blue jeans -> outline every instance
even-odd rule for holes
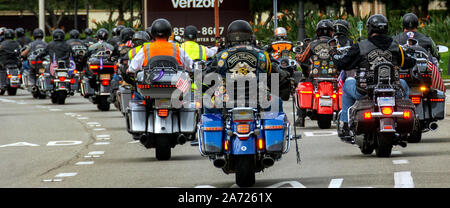
[[[342,109],[340,117],[340,121],[348,123],[348,109],[358,100],[363,96],[357,91],[356,86],[356,80],[353,78],[348,78],[345,82],[343,86],[342,105]],[[406,93],[405,94],[405,99],[409,99],[409,88],[405,80],[401,79],[400,78],[400,82],[402,86]]]

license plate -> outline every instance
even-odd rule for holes
[[[378,103],[378,106],[395,106],[395,98],[393,97],[379,97],[377,98],[378,102],[377,100]]]
[[[45,73],[45,69],[44,68],[40,68],[39,71],[39,73],[42,73],[40,74]]]
[[[59,77],[67,77],[68,73],[67,75],[67,72],[58,72],[57,75]]]
[[[328,98],[320,98],[319,100],[319,104],[320,106],[331,107],[332,105],[332,99]]]
[[[155,99],[155,104],[157,108],[169,108],[171,107],[171,103],[170,101],[172,100],[168,99],[157,99],[156,101]]]
[[[111,79],[111,75],[109,74],[100,74],[100,80],[110,80]]]

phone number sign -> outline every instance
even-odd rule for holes
[[[150,27],[153,21],[159,18],[164,18],[171,22],[174,34],[183,37],[185,27],[189,25],[195,25],[199,31],[197,38],[197,42],[206,45],[214,45],[216,38],[215,38],[217,31],[215,31],[214,18],[214,0],[146,0],[144,7],[146,8],[144,11],[145,27]],[[250,21],[249,4],[249,0],[219,0],[219,13],[220,17],[219,30],[218,32],[222,38],[226,36],[226,29],[231,22],[238,19]]]

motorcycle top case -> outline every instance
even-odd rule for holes
[[[286,134],[287,132],[285,127],[288,121],[285,113],[271,112],[267,112],[263,114],[262,120],[262,124],[264,129],[262,132],[265,140],[266,152],[272,152],[281,153],[283,150],[287,136]],[[272,127],[282,126],[282,128],[274,128]]]
[[[365,119],[364,117],[364,113],[369,112],[374,112],[375,110],[375,106],[374,101],[366,99],[361,99],[363,100],[357,100],[353,106],[349,110],[349,119],[354,127],[356,135],[362,134],[365,133],[373,132],[377,124],[376,123],[376,119]]]
[[[206,154],[217,154],[222,152],[223,137],[224,137],[222,114],[202,114],[201,119],[198,131],[199,144],[201,145],[202,151]],[[209,131],[211,130],[205,131],[204,128],[217,128],[217,131]]]

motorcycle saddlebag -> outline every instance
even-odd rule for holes
[[[132,98],[131,90],[126,88],[122,86],[119,87],[119,88],[121,95],[121,99],[120,101],[122,106],[121,107],[123,113],[126,113],[127,109]]]
[[[43,89],[45,91],[49,91],[53,90],[54,87],[52,83],[51,84],[51,79],[52,79],[50,75],[48,74],[44,74],[44,75],[41,80],[41,86],[42,84],[41,89]]]
[[[357,100],[354,105],[353,105],[349,111],[350,113],[349,121],[353,121],[352,126],[354,126],[356,136],[365,133],[374,131],[374,129],[376,126],[376,119],[370,118],[372,119],[366,119],[364,118],[364,114],[368,112],[374,112],[375,110],[375,106],[374,101],[365,99],[361,100]]]
[[[222,149],[223,140],[224,134],[223,123],[221,114],[203,114],[201,118],[200,128],[198,129],[198,133],[199,143],[203,152],[206,154],[216,154],[221,153]]]
[[[399,133],[410,133],[413,131],[415,119],[415,106],[410,99],[396,99],[396,111],[401,112],[409,111],[411,113],[409,119],[406,119],[402,117],[397,118],[397,124],[396,131]]]
[[[90,83],[88,78],[84,78],[82,81],[83,89],[84,92],[83,93],[85,97],[91,96],[94,95],[95,91],[94,90],[90,85]]]
[[[196,110],[194,109],[181,109],[180,112],[180,131],[183,133],[194,133],[195,131],[195,127],[197,123],[196,116]]]
[[[313,96],[314,88],[311,82],[301,82],[303,83],[299,83],[296,89],[297,105],[298,108],[305,109],[311,109],[313,101],[312,102]]]
[[[264,127],[263,135],[265,140],[266,151],[269,152],[282,153],[284,147],[286,142],[287,136],[287,132],[286,125],[287,119],[285,114],[283,113],[279,113],[269,112],[271,113],[266,113],[265,112],[264,117],[262,122]],[[275,116],[271,115],[267,115],[270,114],[275,114]]]
[[[436,94],[432,95],[430,99],[432,115],[433,119],[440,120],[444,119],[445,115],[445,93],[441,91],[437,90],[436,89]]]
[[[145,109],[145,105],[141,102],[143,101],[135,100],[130,100],[128,109],[127,110],[128,123],[127,127],[129,128],[128,131],[132,133],[144,133],[145,131],[145,120],[146,120],[145,116],[146,114]],[[153,132],[153,113],[151,110],[148,114],[149,119],[148,120],[148,127],[147,132]]]

